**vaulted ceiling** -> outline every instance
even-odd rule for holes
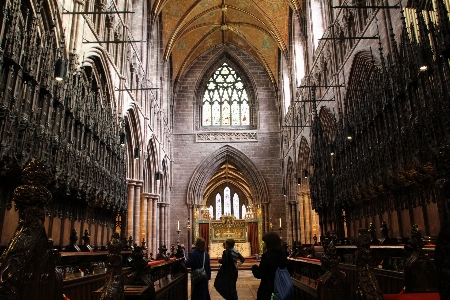
[[[286,54],[289,37],[289,20],[290,8],[298,12],[300,0],[157,0],[154,4],[152,10],[153,16],[162,15],[164,58],[172,61],[173,80],[179,78],[190,64],[200,55],[211,48],[223,46],[227,44],[235,45],[250,54],[262,64],[274,83],[277,79],[279,54]]]

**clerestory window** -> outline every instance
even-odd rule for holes
[[[250,109],[248,95],[246,88],[239,75],[225,62],[221,67],[217,69],[209,80],[203,97],[202,126],[243,126],[251,124],[250,115]]]

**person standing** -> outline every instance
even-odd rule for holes
[[[226,248],[231,250],[231,251],[235,265],[238,267],[244,263],[245,262],[245,258],[240,254],[238,250],[234,248],[235,244],[235,243],[234,239],[227,239],[225,243],[226,244]],[[238,261],[239,259],[239,263]]]
[[[221,295],[223,297],[227,300],[237,300],[238,298],[237,294],[236,283],[238,276],[238,272],[237,268],[239,259],[239,265],[243,263],[246,259],[234,248],[235,242],[233,239],[227,239],[225,243],[224,242],[225,249],[219,262],[221,266],[219,271],[217,277],[221,278],[218,283],[217,278],[215,284],[221,285],[220,287],[215,285],[216,288]]]
[[[265,234],[262,238],[265,244],[266,252],[261,256],[261,260],[259,265],[256,264],[252,266],[252,272],[255,278],[261,279],[261,281],[257,293],[257,300],[270,300],[271,296],[274,291],[274,285],[275,275],[277,268],[283,268],[287,267],[287,258],[282,248],[281,243],[281,238],[274,232],[270,232]]]
[[[201,268],[204,263],[204,268],[208,279],[195,283],[191,283],[191,300],[210,300],[210,297],[208,285],[209,281],[211,278],[210,257],[206,250],[206,246],[205,239],[198,237],[195,243],[195,249],[189,254],[189,259],[185,261],[186,266],[191,268],[191,271]]]

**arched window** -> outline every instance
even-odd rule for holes
[[[242,204],[242,218],[245,218],[246,216],[246,208],[244,204]]]
[[[209,208],[210,215],[210,219],[214,219],[213,216],[213,207],[211,204]]]
[[[239,197],[237,193],[234,193],[233,200],[233,209],[234,215],[236,219],[240,219],[239,216]]]
[[[231,214],[231,206],[230,191],[229,187],[226,187],[224,190],[224,214],[232,215]]]
[[[251,124],[250,115],[250,109],[248,95],[247,91],[239,75],[225,62],[221,67],[217,69],[209,80],[203,97],[202,126],[243,126]]]
[[[220,218],[222,215],[222,210],[221,199],[221,195],[218,193],[217,192],[216,199],[216,220],[220,220]]]

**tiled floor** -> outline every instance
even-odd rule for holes
[[[256,294],[261,280],[254,278],[250,270],[239,270],[237,285],[237,292],[239,300],[252,300],[256,299]],[[211,300],[224,300],[218,293],[213,286],[215,277],[216,277],[217,271],[212,271],[211,279],[209,285],[210,290]],[[189,283],[189,300],[190,298],[190,285]],[[189,280],[190,283],[190,277]]]

